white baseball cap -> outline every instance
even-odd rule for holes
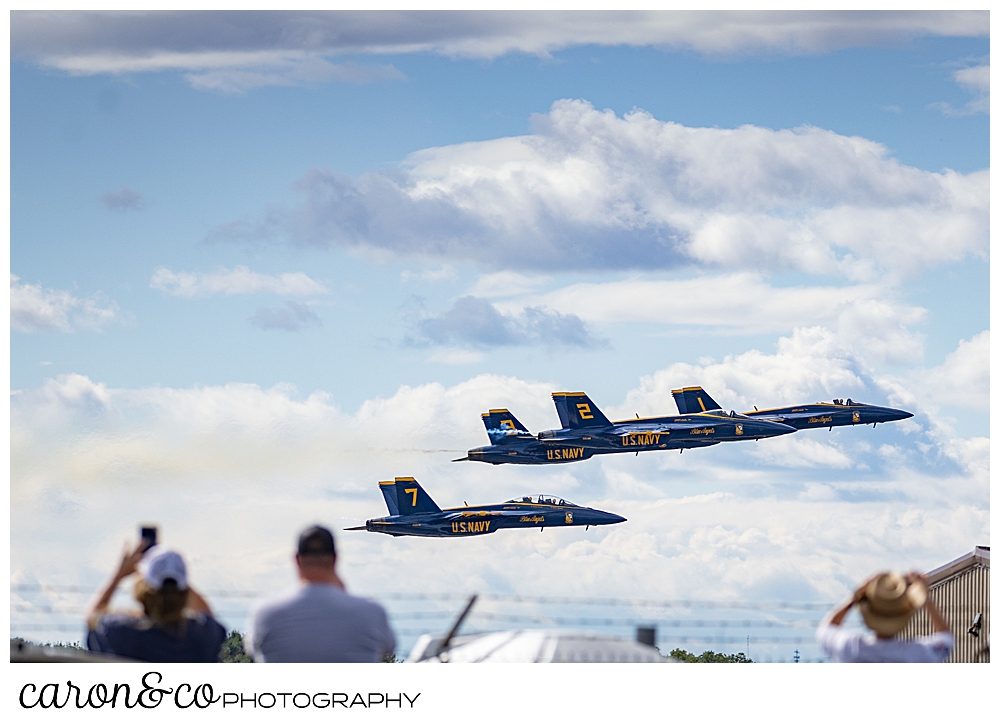
[[[187,589],[186,566],[181,556],[174,551],[157,547],[145,554],[136,567],[148,584],[160,590],[167,579],[175,580],[179,589],[183,590]]]

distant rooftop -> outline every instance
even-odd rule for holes
[[[927,573],[928,583],[933,586],[950,578],[970,568],[979,566],[990,567],[990,546],[977,546],[970,552]]]
[[[458,636],[444,653],[434,655],[443,638],[426,635],[419,638],[406,662],[478,662],[511,663],[609,662],[659,663],[679,661],[664,656],[655,648],[627,638],[578,632],[529,630],[497,632]]]

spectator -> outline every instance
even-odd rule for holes
[[[299,578],[303,585],[293,594],[263,603],[252,614],[246,637],[248,651],[256,662],[381,662],[395,650],[395,639],[383,608],[374,602],[348,595],[336,572],[336,553],[332,533],[324,527],[314,526],[300,534],[295,559]]]
[[[923,575],[912,571],[905,577],[897,573],[881,573],[873,576],[860,585],[851,598],[835,609],[820,623],[816,635],[820,647],[836,662],[945,662],[954,648],[954,639],[948,626],[927,594],[927,581]],[[895,637],[907,624],[914,612],[924,606],[932,623],[933,634],[911,640],[900,640]],[[840,625],[852,606],[857,605],[867,627],[875,634],[842,630]]]
[[[226,631],[212,616],[212,612],[204,598],[188,585],[185,563],[178,553],[157,547],[146,554],[145,542],[133,551],[126,550],[118,570],[88,613],[87,648],[92,651],[107,653],[149,662],[217,662]],[[135,584],[134,597],[143,605],[143,613],[108,612],[108,606],[120,582],[138,570],[140,575]]]

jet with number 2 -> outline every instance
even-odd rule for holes
[[[562,425],[561,429],[544,431],[533,436],[507,409],[495,409],[481,415],[492,445],[469,450],[466,457],[454,461],[479,461],[495,464],[554,464],[583,460],[599,454],[661,450],[680,450],[710,446],[727,441],[756,440],[795,432],[794,427],[778,422],[751,417],[719,409],[687,413],[678,416],[643,418],[611,422],[583,392],[555,392],[552,396]]]
[[[391,516],[368,520],[364,526],[352,527],[347,530],[364,530],[398,536],[445,537],[466,537],[492,533],[500,529],[522,528],[569,527],[614,524],[627,521],[623,516],[579,506],[562,499],[545,495],[527,496],[496,504],[440,509],[413,477],[398,477],[391,481],[378,482]]]
[[[903,420],[912,417],[912,413],[897,409],[860,403],[849,398],[816,403],[758,410],[743,412],[746,417],[778,422],[791,426],[798,430],[804,429],[867,424],[874,426],[880,423]],[[691,387],[671,391],[680,413],[699,411],[721,412],[720,406],[700,387]]]

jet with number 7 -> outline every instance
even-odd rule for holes
[[[391,481],[378,482],[390,515],[386,517],[368,520],[364,526],[352,527],[346,530],[364,530],[398,536],[443,537],[465,537],[493,533],[500,529],[514,529],[556,527],[585,527],[626,522],[625,518],[615,514],[577,505],[560,498],[544,495],[528,496],[512,499],[501,503],[440,509],[413,477],[398,477]]]
[[[495,464],[555,464],[583,460],[599,454],[661,450],[680,450],[710,446],[727,441],[756,440],[795,432],[794,427],[775,421],[755,419],[748,416],[718,409],[671,416],[610,421],[583,392],[557,392],[552,395],[562,427],[532,435],[507,409],[495,409],[481,415],[492,445],[469,450],[466,457],[454,461],[479,461]]]

